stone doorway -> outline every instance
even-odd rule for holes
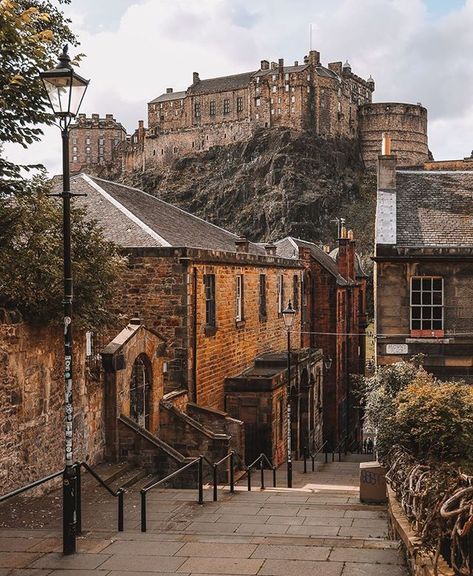
[[[147,356],[141,353],[136,359],[133,365],[130,381],[130,418],[136,422],[140,426],[149,430],[150,420],[150,404],[151,382],[151,369]]]

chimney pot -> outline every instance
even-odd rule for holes
[[[141,325],[141,321],[139,317],[137,315],[130,319],[129,324],[130,325]]]
[[[294,60],[294,66],[298,66],[299,64],[300,63],[296,60],[295,62]]]
[[[284,59],[282,58],[281,57],[278,61],[278,66],[280,71],[282,72],[284,68]]]
[[[391,146],[391,138],[385,133],[383,133],[382,154],[378,156],[377,178],[378,190],[396,190],[396,169],[397,157],[392,153]]]
[[[387,133],[383,132],[382,137],[382,154],[383,156],[387,156],[391,155],[391,139]]]
[[[352,229],[349,229],[347,235],[348,239],[352,241],[354,240],[354,234]]]
[[[193,72],[193,84],[195,84],[199,82],[200,80],[199,73],[197,72]]]

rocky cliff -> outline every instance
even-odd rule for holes
[[[203,153],[179,158],[171,165],[128,175],[125,181],[216,224],[255,241],[268,241],[291,235],[313,241],[329,242],[335,240],[337,228],[335,217],[346,217],[348,227],[354,229],[360,248],[368,251],[372,243],[375,199],[375,187],[370,176],[364,173],[359,147],[356,142],[342,139],[332,140],[321,139],[310,133],[301,133],[284,128],[278,129],[258,130],[250,140],[221,147],[215,147]]]

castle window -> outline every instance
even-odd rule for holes
[[[291,102],[294,103],[295,103],[296,99],[294,95],[291,97]]]
[[[258,75],[256,78],[256,82],[258,85],[260,81],[260,77]]]
[[[443,335],[444,325],[444,289],[443,278],[439,277],[412,277],[410,286],[411,330],[415,335],[424,336]]]
[[[195,102],[194,105],[194,114],[195,118],[200,118],[201,114],[201,107],[200,102]]]
[[[291,112],[294,113],[295,111],[295,107],[291,107]]]
[[[256,113],[255,118],[257,120],[259,120],[259,115],[260,114]]]
[[[224,99],[223,106],[223,113],[226,114],[224,115],[229,114],[230,110],[230,100],[228,99]]]
[[[99,138],[99,145],[103,146],[104,144],[104,138]]]
[[[310,74],[308,75],[307,76],[307,81],[309,81],[310,83],[311,78]]]
[[[295,92],[295,88],[293,85],[291,88],[292,93],[293,92]]]
[[[73,162],[77,162],[78,161],[78,157],[77,156],[73,156],[72,159]]]
[[[209,111],[210,116],[215,116],[216,114],[216,102],[212,100],[211,102],[210,100]]]
[[[260,93],[260,88],[258,87],[256,87],[256,94],[259,95]]]
[[[164,150],[162,147],[161,151],[161,155],[164,155]]]
[[[276,81],[277,77],[276,73],[275,75],[274,73],[272,76],[272,81]]]
[[[307,93],[310,93],[310,88],[311,87],[307,86]],[[323,93],[323,90],[322,91]]]
[[[288,92],[289,92],[289,84],[286,84],[285,87],[285,91]]]
[[[156,150],[154,148],[153,150],[153,156],[157,155],[156,154]]]
[[[275,84],[272,88],[272,92],[275,93],[277,91],[277,87]]]
[[[284,278],[282,275],[278,275],[277,280],[277,306],[278,314],[281,315],[284,307]]]
[[[73,146],[73,152],[77,152],[77,146]]]
[[[279,107],[278,109],[278,115],[282,114],[281,113],[281,109]]]
[[[177,116],[179,112],[176,108],[175,112],[175,116]]]
[[[242,112],[243,110],[243,97],[237,97],[237,112]]]
[[[286,73],[285,76],[285,80],[288,81],[289,81],[289,73]]]
[[[177,153],[178,149],[175,145],[173,148],[173,153]]]
[[[258,98],[260,97],[256,98],[256,106],[259,107],[260,105],[260,98]]]
[[[274,99],[272,97],[270,100],[271,105],[272,104],[274,103]]]
[[[207,274],[203,276],[205,291],[206,317],[206,325],[212,327],[216,327],[216,309],[215,286],[215,274]]]
[[[278,97],[278,102],[280,105],[281,101],[281,97]]]
[[[271,114],[274,115],[275,111],[273,107],[271,110]]]
[[[91,150],[89,146],[87,146],[86,149],[86,153],[88,153],[89,154]]]
[[[90,137],[86,137],[85,143],[88,144],[90,144]]]

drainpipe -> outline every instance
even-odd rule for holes
[[[192,393],[192,401],[197,404],[198,400],[197,393],[197,269],[195,266],[193,269],[193,349],[192,378],[193,382]]]

